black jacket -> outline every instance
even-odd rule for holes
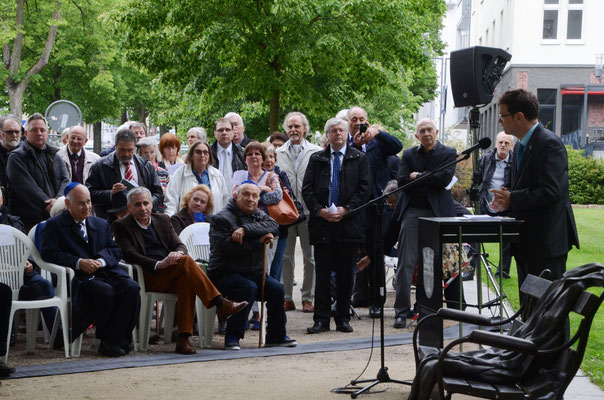
[[[452,195],[445,187],[449,184],[455,172],[455,165],[453,164],[403,191],[396,205],[393,215],[400,223],[404,212],[413,198],[427,198],[428,204],[424,204],[425,208],[430,208],[436,217],[455,217],[455,210]],[[397,178],[399,187],[412,181],[409,176],[411,172],[421,172],[422,175],[455,158],[456,150],[437,142],[431,154],[426,155],[421,145],[405,150],[402,157]]]
[[[488,202],[488,191],[491,185],[491,181],[496,168],[496,155],[497,149],[494,148],[481,157],[478,163],[478,182],[472,182],[479,185],[480,213],[485,214],[502,215],[505,213],[498,213],[494,214],[490,212],[487,206]],[[504,186],[509,189],[511,185],[511,167],[512,153],[511,150],[504,171]]]
[[[314,153],[310,158],[304,178],[302,193],[306,204],[309,210],[309,234],[311,244],[321,244],[333,242],[363,244],[365,240],[365,212],[360,212],[353,216],[345,218],[336,223],[328,222],[317,215],[319,210],[328,206],[331,177],[331,169],[330,158],[331,150],[329,145],[326,149]],[[366,155],[353,147],[348,146],[342,163],[339,190],[338,202],[337,206],[341,206],[350,211],[366,203],[370,196],[369,162]]]
[[[271,233],[277,237],[279,224],[258,208],[250,216],[241,211],[237,205],[235,199],[230,199],[225,208],[213,216],[210,221],[210,237],[211,255],[207,272],[209,277],[213,279],[222,276],[234,273],[246,276],[261,275],[263,270],[263,258],[264,252],[263,245],[259,240],[264,234]],[[237,243],[232,240],[233,231],[241,227],[245,228],[245,233],[242,244]]]
[[[232,171],[234,172],[240,170],[247,170],[247,167],[244,161],[243,156],[243,148],[233,142],[232,145],[233,156],[232,157]],[[210,147],[210,151],[212,152],[213,162],[213,166],[219,169],[219,159],[217,154],[217,150],[218,142],[214,142]]]
[[[90,189],[91,198],[96,216],[107,220],[109,216],[108,210],[112,208],[111,197],[111,189],[114,184],[122,181],[119,163],[114,151],[108,155],[96,161],[92,166],[87,180],[85,185]],[[139,186],[143,186],[150,190],[152,196],[154,209],[156,209],[163,201],[163,191],[154,167],[149,161],[137,155],[134,155],[134,160],[137,170]]]
[[[48,145],[41,152],[33,147],[25,140],[22,146],[9,153],[7,167],[7,174],[10,178],[9,183],[10,204],[13,213],[21,218],[27,229],[39,222],[47,219],[51,216],[46,210],[47,205],[46,200],[60,197],[69,181],[65,163],[57,153],[57,149]],[[41,159],[46,163],[47,168],[42,168]]]

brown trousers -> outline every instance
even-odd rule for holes
[[[155,292],[172,293],[176,294],[178,298],[178,322],[178,332],[192,334],[193,330],[193,323],[195,311],[195,302],[196,296],[200,298],[206,308],[212,307],[211,301],[221,294],[212,283],[205,273],[191,257],[187,255],[181,258],[177,265],[157,271],[153,274],[144,273],[144,277],[146,290]]]

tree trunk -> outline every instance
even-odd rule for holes
[[[93,124],[93,150],[96,154],[100,154],[102,150],[102,122],[100,121]]]
[[[127,112],[128,111],[124,110],[121,115],[121,117],[120,119],[122,124],[126,123],[127,121],[128,123],[128,117]]]
[[[10,77],[6,79],[9,98],[9,104],[11,112],[20,122],[22,118],[22,106],[24,94],[25,90],[27,86],[22,84],[24,82],[18,83],[14,83]]]
[[[273,95],[270,101],[269,127],[269,134],[273,132],[278,130],[279,120],[279,104],[280,90],[274,90]]]

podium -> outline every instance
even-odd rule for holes
[[[418,277],[418,285],[416,289],[416,297],[419,308],[419,315],[420,319],[442,307],[443,301],[442,278],[442,244],[447,243],[458,243],[461,250],[463,242],[500,242],[500,255],[502,243],[519,242],[519,227],[522,221],[506,217],[471,218],[463,217],[449,217],[445,218],[437,217],[430,218],[420,217],[418,221],[419,238],[418,243],[419,266]],[[419,333],[419,344],[425,346],[443,348],[443,327],[442,320],[437,317],[426,323]],[[461,271],[456,279],[462,279]],[[460,284],[460,294],[464,285]],[[461,256],[460,263],[458,267],[461,269]],[[477,277],[481,276],[478,270]],[[478,302],[481,303],[481,295]],[[462,327],[460,323],[460,335]]]

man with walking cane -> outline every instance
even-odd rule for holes
[[[267,275],[263,265],[265,243],[269,242],[278,232],[278,224],[266,214],[257,208],[261,193],[259,188],[252,181],[246,181],[239,185],[235,196],[222,211],[212,217],[210,232],[211,255],[208,270],[208,275],[218,289],[227,297],[236,301],[248,301],[249,306],[242,312],[230,318],[227,323],[225,339],[225,349],[240,350],[239,340],[244,337],[245,327],[251,304],[260,298],[263,286],[264,299],[267,303],[268,319],[266,342],[265,347],[273,347],[277,346],[294,347],[298,343],[286,335],[286,316],[283,308],[284,294],[283,284]]]

